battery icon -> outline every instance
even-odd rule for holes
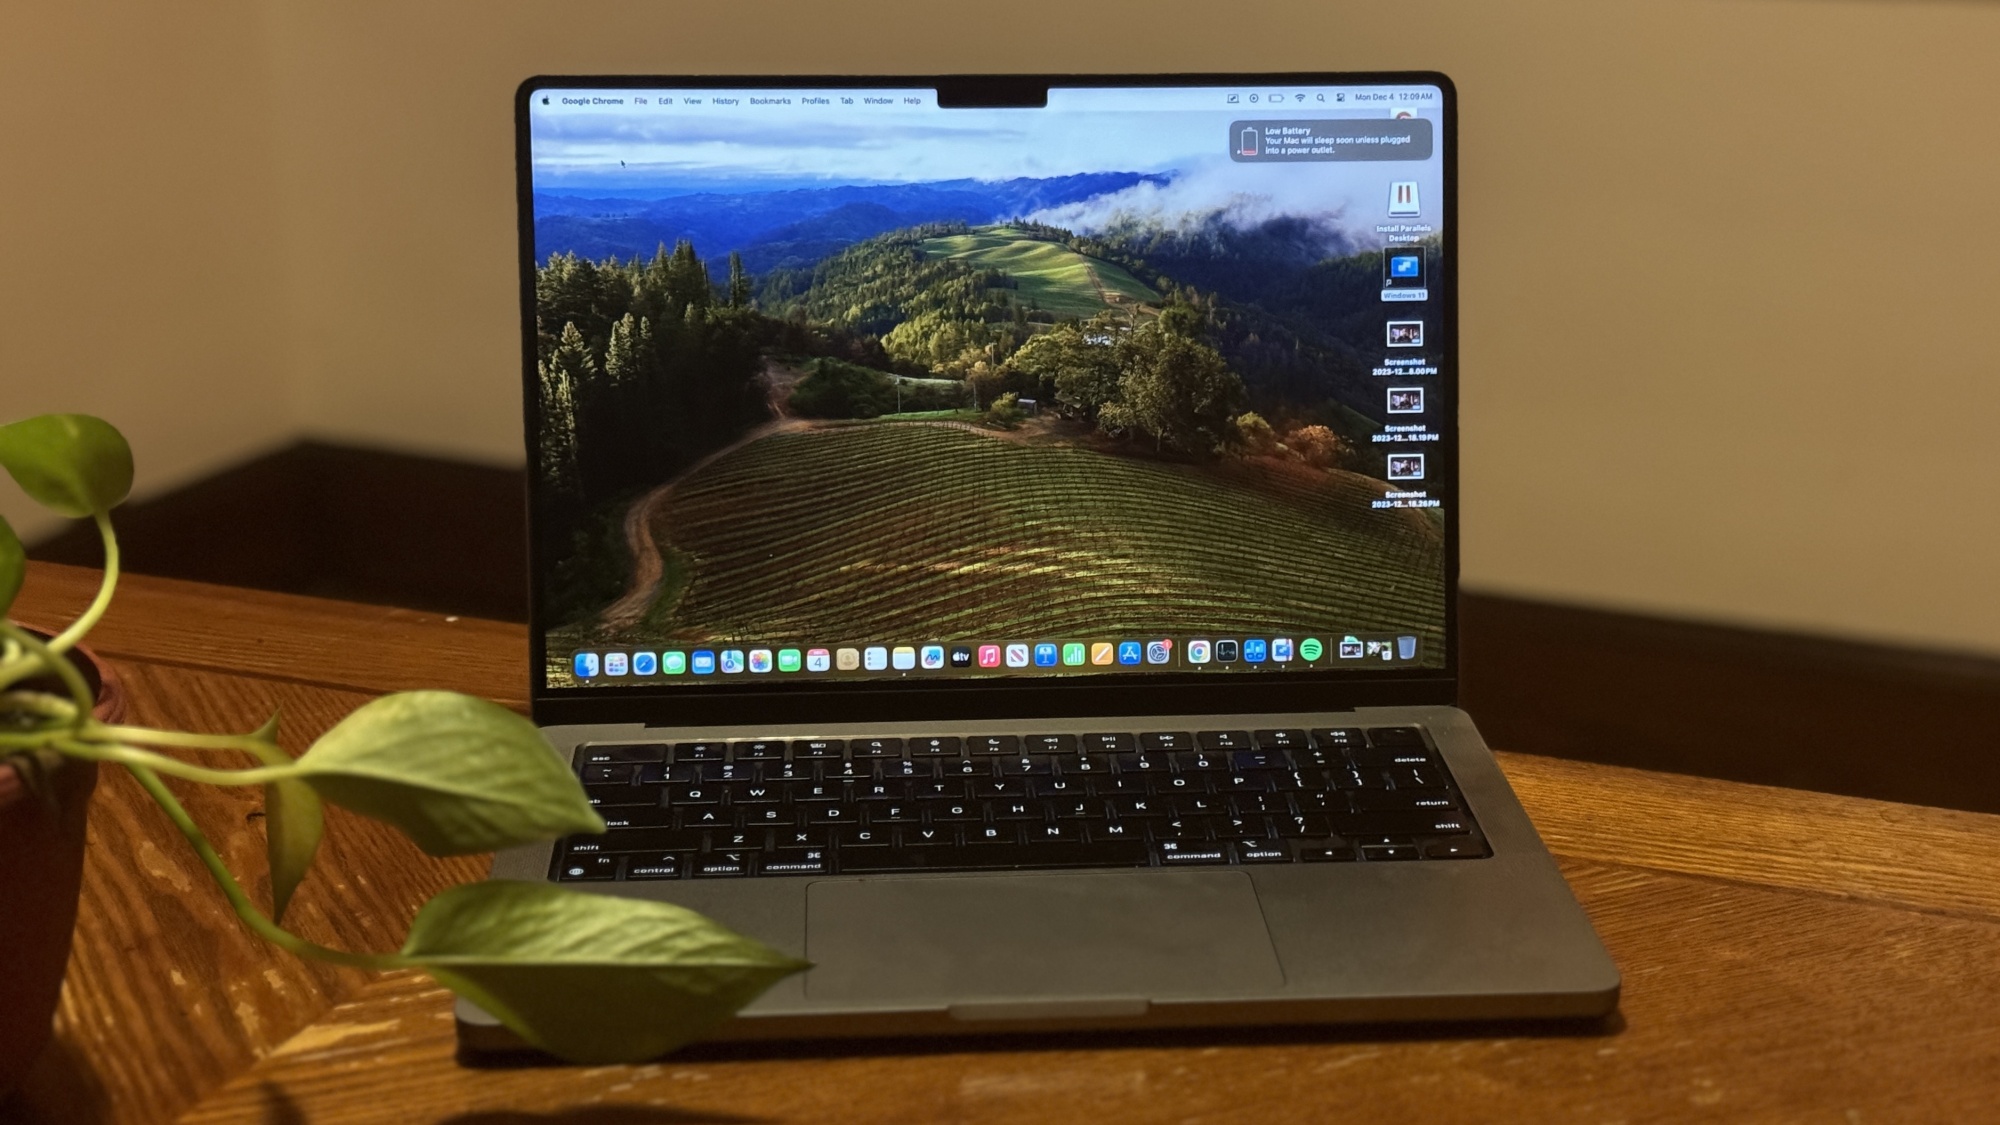
[[[1240,142],[1238,151],[1240,156],[1253,157],[1258,155],[1260,138],[1257,130],[1252,127],[1245,127],[1241,132]]]

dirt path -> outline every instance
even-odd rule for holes
[[[629,629],[641,620],[652,605],[664,575],[664,561],[652,529],[678,481],[689,478],[712,463],[753,442],[778,433],[814,428],[815,423],[793,417],[786,404],[802,373],[766,357],[763,371],[757,376],[772,414],[771,420],[746,432],[737,440],[706,455],[669,481],[644,494],[628,508],[622,527],[633,562],[632,574],[625,594],[603,611],[599,618],[603,626],[616,630]]]

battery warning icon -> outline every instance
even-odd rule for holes
[[[1244,127],[1240,135],[1238,154],[1247,157],[1253,157],[1258,155],[1260,138],[1258,130],[1252,127]]]

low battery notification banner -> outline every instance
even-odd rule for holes
[[[1422,118],[1393,119],[1340,119],[1240,120],[1230,123],[1228,144],[1231,159],[1238,162],[1353,161],[1418,161],[1430,159],[1433,149],[1433,122]]]

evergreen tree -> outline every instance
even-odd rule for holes
[[[640,378],[640,361],[638,351],[638,322],[629,311],[613,325],[603,366],[607,382],[611,388],[620,389],[637,384]]]
[[[729,257],[729,306],[735,308],[747,307],[750,302],[752,289],[750,278],[744,267],[740,253],[731,250]]]

